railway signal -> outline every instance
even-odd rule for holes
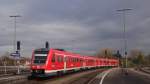
[[[46,49],[49,49],[49,43],[50,42],[46,41],[45,46]]]
[[[20,46],[21,42],[19,41],[17,41],[17,50],[13,53],[10,54],[10,56],[12,56],[16,58],[20,58]]]
[[[17,50],[21,51],[20,50],[20,41],[17,41]]]

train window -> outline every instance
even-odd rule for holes
[[[55,53],[52,57],[52,62],[55,62]]]
[[[70,62],[73,62],[73,60],[74,59],[70,58]]]
[[[68,62],[70,62],[71,58],[69,56],[68,58]]]
[[[73,62],[73,58],[72,57],[70,62]]]
[[[61,55],[61,62],[63,62],[63,57]]]
[[[59,62],[63,62],[63,56],[60,56],[61,61]]]
[[[64,57],[63,60],[65,62],[67,62],[67,57]]]
[[[57,62],[61,62],[61,57],[59,56],[57,56]]]
[[[71,58],[69,56],[68,58],[68,62],[70,62]]]
[[[71,58],[73,59],[73,62],[75,62],[75,58]]]
[[[60,60],[58,55],[57,58],[57,62],[61,61]]]
[[[65,61],[68,62],[69,62],[69,58],[67,57],[65,57]]]

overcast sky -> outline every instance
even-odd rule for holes
[[[50,47],[55,48],[63,48],[75,52],[88,55],[92,55],[100,49],[105,48],[109,48],[122,51],[123,49],[123,21],[122,14],[116,11],[116,10],[125,8],[129,8],[134,9],[126,13],[126,30],[128,46],[127,50],[136,49],[140,49],[146,52],[150,52],[150,8],[150,0],[0,0],[0,56],[7,51],[12,52],[13,46],[14,23],[14,19],[9,17],[11,15],[19,15],[23,16],[17,19],[17,40],[21,40],[22,44],[22,52],[24,56],[30,56],[33,49],[37,48],[44,47],[45,41],[49,41]]]

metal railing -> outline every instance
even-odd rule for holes
[[[0,66],[0,75],[7,74],[17,74],[18,68],[18,66]],[[19,66],[20,70],[21,73],[19,74],[28,73],[30,72],[30,67],[28,66]]]

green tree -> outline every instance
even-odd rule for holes
[[[145,57],[146,65],[150,66],[150,54],[146,56]]]
[[[141,53],[140,53],[137,58],[137,62],[139,65],[143,65],[145,62],[144,55]]]

